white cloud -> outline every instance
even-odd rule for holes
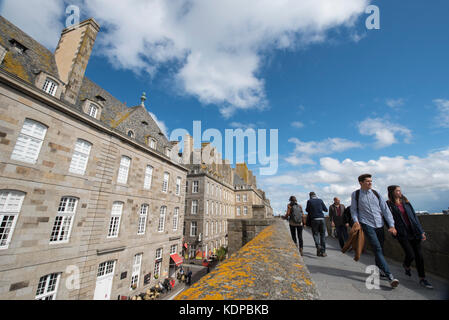
[[[361,148],[361,143],[351,141],[346,139],[338,138],[329,138],[325,140],[321,141],[314,141],[304,142],[296,138],[292,138],[288,141],[296,145],[295,147],[294,154],[301,156],[323,155],[346,151],[346,150],[354,148]]]
[[[412,202],[416,210],[427,210],[439,212],[449,206],[448,198],[449,190],[449,146],[442,150],[430,153],[424,157],[411,156],[407,157],[381,157],[377,160],[359,161],[348,159],[341,161],[331,158],[321,158],[319,170],[305,172],[299,171],[293,171],[279,176],[262,179],[260,183],[270,189],[267,193],[270,198],[277,196],[281,197],[281,201],[277,202],[278,207],[274,207],[276,211],[283,210],[288,199],[287,195],[299,195],[298,199],[304,204],[308,198],[308,191],[314,191],[328,204],[332,203],[332,199],[336,196],[340,197],[345,204],[349,205],[352,192],[360,187],[356,177],[367,172],[373,174],[374,188],[384,196],[389,185],[400,185],[403,191]]]
[[[398,98],[400,99],[387,99],[386,102],[387,106],[391,107],[392,108],[397,108],[404,105],[405,101],[403,98]]]
[[[180,91],[195,97],[204,104],[217,104],[223,116],[230,117],[238,110],[263,109],[268,106],[265,91],[265,82],[259,75],[265,55],[274,49],[296,50],[312,43],[325,41],[329,30],[343,26],[351,29],[371,0],[311,0],[293,1],[247,0],[244,5],[238,0],[217,1],[205,0],[131,0],[127,1],[95,0],[76,0],[84,16],[92,16],[102,25],[104,32],[97,39],[97,52],[104,54],[115,67],[132,70],[136,72],[155,76],[160,67],[169,63]],[[61,29],[54,24],[64,16],[63,1],[51,0],[16,0],[4,0],[7,16],[13,18],[20,27],[26,26],[33,31],[36,39],[45,43],[56,43]]]
[[[294,121],[296,122],[291,123],[291,126],[295,128],[303,128],[304,126],[304,124],[303,123],[299,121]]]
[[[449,128],[449,100],[441,99],[436,99],[433,101],[438,108],[439,114],[436,119],[438,126],[446,128]]]
[[[358,124],[359,131],[361,135],[375,136],[376,141],[375,148],[381,148],[390,146],[394,144],[398,143],[396,135],[401,135],[403,138],[405,143],[409,143],[412,137],[412,134],[410,130],[401,125],[393,123],[385,119],[377,118],[368,118]]]
[[[61,20],[65,12],[65,7],[63,1],[59,0],[3,0],[0,5],[0,11],[1,15],[23,30],[25,32],[51,50],[55,49],[58,43],[61,32],[63,30],[64,26]]]

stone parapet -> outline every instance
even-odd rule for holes
[[[319,294],[307,268],[298,250],[292,241],[284,221],[273,221],[272,225],[264,229],[251,241],[227,260],[218,265],[216,269],[185,291],[176,297],[176,300],[310,300],[319,299]]]

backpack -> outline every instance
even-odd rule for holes
[[[297,204],[295,204],[291,207],[292,209],[292,211],[290,215],[290,221],[296,224],[302,224],[303,222],[303,211],[301,207]]]

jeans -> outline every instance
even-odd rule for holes
[[[384,231],[383,227],[381,228],[374,228],[365,224],[360,223],[361,226],[364,233],[365,237],[371,245],[374,252],[375,258],[375,262],[377,267],[386,274],[389,280],[393,280],[393,276],[390,271],[388,265],[386,261],[383,253],[384,237]]]
[[[424,261],[421,249],[421,240],[417,239],[398,239],[401,246],[406,254],[404,262],[404,267],[410,268],[412,261],[415,260],[417,271],[418,269],[418,274],[420,278],[425,278]]]
[[[345,244],[348,239],[348,233],[347,228],[345,225],[341,225],[336,227],[337,235],[339,242],[341,248],[343,248]]]
[[[303,249],[303,236],[302,238],[303,227],[301,226],[291,226],[290,224],[290,229],[293,241],[296,245],[299,241],[299,248]],[[296,235],[297,233],[298,237]]]
[[[312,229],[313,237],[317,250],[318,250],[324,253],[326,251],[325,236],[325,230],[326,226],[324,220],[312,220]]]

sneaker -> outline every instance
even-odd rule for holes
[[[389,278],[385,273],[385,272],[380,269],[379,270],[380,278],[386,279],[390,279]]]
[[[390,280],[390,284],[392,288],[396,288],[399,284],[399,280],[395,279],[391,279],[393,280]]]
[[[322,256],[321,250],[319,249],[317,249],[317,255],[318,257]]]
[[[299,251],[300,251],[300,255],[303,256],[303,248],[300,248]]]
[[[407,268],[403,263],[404,271],[405,269],[405,274],[410,277],[412,276],[411,273],[411,268]]]
[[[321,257],[327,257],[327,254],[324,252],[322,252],[321,255]]]
[[[433,289],[433,286],[425,279],[421,279],[419,283],[424,287],[428,288],[429,289]]]

